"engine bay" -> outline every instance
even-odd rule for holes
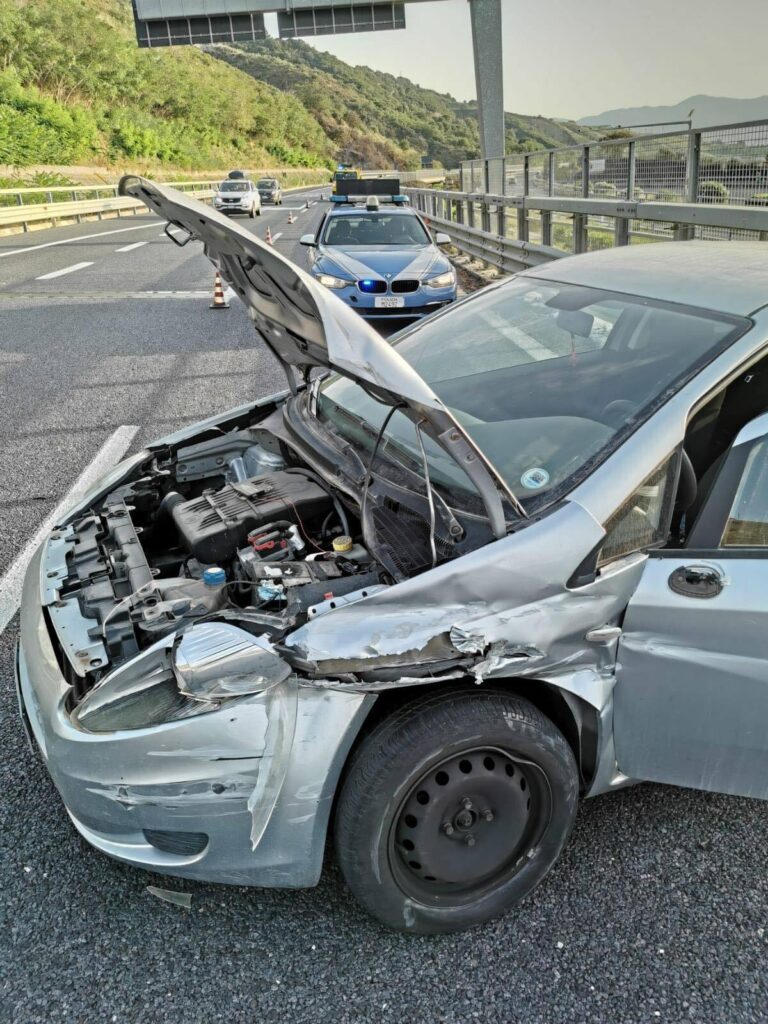
[[[57,600],[49,611],[55,627],[61,616],[76,610],[87,622],[89,643],[102,645],[107,658],[90,657],[86,666],[81,665],[82,641],[55,628],[65,654],[70,654],[76,673],[68,673],[78,696],[84,695],[107,667],[115,669],[164,635],[186,624],[212,618],[229,618],[274,641],[312,616],[331,610],[339,599],[347,601],[393,581],[360,542],[359,521],[314,471],[300,465],[288,465],[276,442],[271,450],[254,442],[251,430],[154,456],[138,477],[116,488],[67,528],[66,576],[57,581]]]
[[[46,616],[59,663],[72,688],[72,699],[77,703],[105,677],[167,637],[178,639],[190,626],[209,621],[228,622],[278,646],[294,630],[316,617],[368,596],[488,541],[488,523],[478,518],[456,518],[437,494],[430,524],[429,502],[420,479],[411,485],[372,472],[368,490],[359,474],[352,490],[336,488],[303,460],[274,426],[275,417],[204,430],[188,442],[155,448],[130,474],[52,536],[46,551],[47,587]],[[367,529],[361,522],[367,501]],[[296,671],[311,671],[299,660]]]

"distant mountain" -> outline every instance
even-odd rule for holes
[[[694,127],[703,127],[734,122],[768,119],[768,95],[749,99],[693,95],[671,106],[648,106],[617,108],[579,119],[578,124],[585,126],[629,125],[663,121],[687,120],[690,110],[694,111],[692,118]]]
[[[480,155],[476,105],[421,87],[407,79],[361,66],[353,66],[297,40],[279,40],[270,38],[254,44],[206,46],[207,52],[289,97],[295,97],[331,140],[340,159],[370,167],[418,168],[422,155],[447,167],[456,167],[460,161]],[[590,129],[569,121],[509,113],[505,115],[507,153],[585,142],[597,134]]]

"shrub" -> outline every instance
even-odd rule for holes
[[[700,201],[715,203],[726,203],[730,195],[728,188],[721,182],[714,180],[701,181],[698,188],[698,196]]]

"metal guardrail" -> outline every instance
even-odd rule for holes
[[[105,214],[125,215],[146,212],[145,204],[133,198],[119,196],[116,185],[55,186],[15,189],[0,189],[0,230],[16,228],[25,232],[29,230],[29,224],[45,222],[55,225],[58,220],[74,220],[79,223],[84,217],[102,219]],[[218,178],[214,181],[168,182],[164,184],[197,197],[202,200],[212,198],[222,178]],[[311,185],[300,185],[283,189],[284,194],[316,186]],[[45,201],[39,202],[40,197],[44,197]]]
[[[508,196],[496,194],[406,188],[412,203],[433,225],[447,232],[460,249],[506,272],[514,272],[564,256],[613,246],[669,239],[748,237],[768,241],[768,208],[740,205],[714,205],[546,196]]]
[[[74,220],[79,223],[83,218],[95,217],[101,220],[104,214],[135,214],[147,209],[143,203],[130,197],[118,196],[117,185],[60,186],[18,189],[0,189],[0,204],[5,196],[14,200],[14,205],[0,205],[0,228],[18,228],[28,232],[30,224],[44,222],[55,224],[58,220]],[[202,199],[211,198],[219,179],[215,182],[181,182],[167,183],[173,187]],[[46,196],[46,202],[35,201],[42,195]],[[58,201],[54,195],[63,196]]]

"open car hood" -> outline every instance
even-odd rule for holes
[[[422,409],[445,408],[429,386],[391,346],[353,310],[280,253],[219,212],[178,191],[135,176],[124,176],[119,183],[119,192],[141,200],[162,217],[203,242],[206,254],[245,304],[260,335],[282,362],[305,372],[313,367],[327,367],[389,394],[399,401],[416,402]]]
[[[327,367],[357,382],[389,404],[405,405],[404,411],[415,422],[421,421],[427,431],[461,466],[480,491],[496,534],[502,534],[501,491],[524,516],[506,484],[427,383],[363,318],[288,259],[225,216],[188,195],[137,176],[127,175],[120,179],[119,193],[138,199],[189,236],[202,241],[207,256],[244,302],[259,334],[284,366],[296,367],[304,376],[314,367]],[[492,515],[489,504],[497,507]]]

